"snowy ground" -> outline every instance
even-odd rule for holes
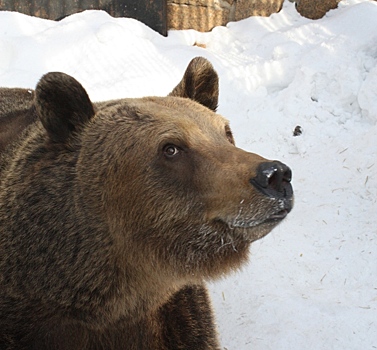
[[[34,88],[41,75],[49,71],[63,71],[74,76],[85,86],[94,101],[123,97],[167,94],[180,79],[188,62],[195,56],[204,56],[212,62],[219,74],[221,83],[219,112],[230,119],[238,146],[272,159],[276,158],[290,165],[294,171],[295,207],[288,219],[268,236],[252,246],[249,264],[239,273],[211,285],[223,349],[247,350],[286,349],[341,349],[364,350],[377,348],[377,27],[377,1],[347,0],[321,20],[313,21],[301,17],[287,0],[282,11],[267,18],[255,17],[217,28],[206,34],[193,31],[171,31],[166,39],[137,21],[129,19],[113,19],[104,12],[92,11],[70,16],[59,23],[7,12],[0,13],[0,85]],[[298,124],[303,128],[302,136],[293,137],[293,130]]]

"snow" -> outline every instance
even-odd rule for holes
[[[293,184],[295,191],[295,207],[288,219],[265,238],[253,244],[250,253],[250,263],[239,272],[210,285],[221,340],[223,348],[245,350],[290,349],[377,349],[377,24],[377,1],[345,0],[323,18],[315,21],[301,17],[287,0],[281,12],[267,18],[255,17],[214,29],[209,33],[200,33],[192,30],[170,31],[166,39],[136,20],[121,18],[115,19],[100,11],[88,11],[68,17],[58,23],[9,12],[0,12],[0,81],[2,86],[34,88],[40,77],[48,71],[62,71],[72,75],[84,85],[94,101],[125,97],[139,97],[149,95],[166,95],[180,79],[189,61],[196,56],[204,56],[212,62],[220,76],[219,112],[230,120],[238,146],[271,159],[278,159],[290,165],[293,170]],[[298,125],[303,128],[302,135],[294,137],[293,130]]]

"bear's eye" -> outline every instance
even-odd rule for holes
[[[226,126],[225,129],[225,133],[227,138],[230,143],[234,145],[235,144],[232,132],[231,131],[229,126]]]
[[[169,158],[173,157],[180,153],[180,149],[179,147],[172,144],[168,144],[164,146],[163,151],[165,156]]]

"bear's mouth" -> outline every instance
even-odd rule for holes
[[[252,218],[251,220],[238,218],[227,222],[228,226],[232,229],[243,228],[253,228],[266,224],[276,224],[285,219],[288,214],[290,210],[286,209],[283,209],[279,211],[270,215],[263,219],[253,220]]]
[[[286,209],[283,209],[281,210],[267,218],[266,220],[269,221],[274,221],[278,220],[279,221],[284,219],[288,214],[290,210]]]

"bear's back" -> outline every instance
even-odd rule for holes
[[[26,127],[35,121],[36,117],[32,107],[34,95],[32,90],[13,88],[1,88],[0,91],[0,154],[14,141],[15,141]]]

